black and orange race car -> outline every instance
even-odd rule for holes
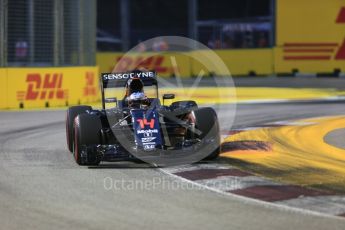
[[[161,103],[158,92],[158,84],[156,73],[152,71],[133,71],[118,73],[107,73],[101,74],[102,109],[98,110],[94,109],[90,106],[73,106],[68,109],[66,115],[66,130],[67,144],[69,151],[73,153],[76,162],[80,165],[97,165],[102,161],[113,161],[133,159],[138,159],[158,165],[163,165],[188,163],[206,159],[213,159],[219,156],[220,148],[220,137],[218,119],[216,113],[213,108],[207,107],[199,108],[195,101],[190,100],[173,102],[168,107],[164,102],[175,98],[175,94],[164,94]],[[106,90],[123,90],[124,87],[124,97],[120,99],[111,96]],[[147,96],[148,87],[152,95]]]

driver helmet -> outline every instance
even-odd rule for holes
[[[131,94],[130,95],[128,98],[130,100],[142,100],[146,99],[145,94],[142,92],[135,92]]]
[[[132,78],[128,80],[126,84],[126,96],[130,96],[134,93],[143,93],[143,89],[144,85],[141,79],[137,78]]]

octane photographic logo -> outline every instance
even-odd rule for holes
[[[134,70],[149,71],[155,71],[155,69],[147,69],[147,60],[151,60],[158,56],[166,59],[164,64],[173,70],[173,77],[162,77],[157,71],[157,77],[160,103],[151,103],[142,119],[132,119],[133,126],[124,125],[120,128],[124,131],[119,132],[115,126],[120,125],[119,121],[108,116],[109,123],[116,138],[125,149],[137,158],[156,166],[168,166],[188,164],[200,161],[206,158],[212,153],[220,150],[220,132],[230,130],[235,116],[236,106],[236,96],[234,84],[229,70],[220,57],[206,46],[194,40],[188,38],[175,36],[164,36],[150,39],[139,44],[124,55],[117,62],[114,68],[112,78],[129,78],[133,77],[117,73]],[[176,110],[170,110],[165,107],[161,107],[163,94],[175,94],[175,99],[165,99],[165,106],[177,101],[196,101],[198,108],[190,107],[189,114],[181,116],[176,116]],[[205,107],[212,107],[218,116],[218,121],[213,121],[214,115],[200,117],[199,109]],[[174,128],[173,131],[164,124],[164,118],[174,123],[182,124],[191,123],[183,128]],[[184,138],[176,140],[167,135],[172,132],[185,132],[190,138]],[[148,47],[155,47],[157,41],[164,42],[164,47],[170,48],[152,52]],[[141,61],[127,65],[129,59]],[[205,124],[209,125],[207,134],[204,128],[200,130]],[[148,137],[153,137],[151,142],[146,142]],[[147,47],[144,53],[142,47]],[[160,124],[156,127],[155,121]],[[159,119],[155,113],[159,114]],[[161,140],[161,145],[157,144]],[[176,145],[176,141],[181,143]],[[146,89],[144,85],[144,94]]]

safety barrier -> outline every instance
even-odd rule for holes
[[[7,70],[5,69],[1,69],[0,67],[0,108],[6,108],[7,106]]]
[[[99,100],[99,92],[98,69],[97,67],[61,67],[57,68],[6,68],[0,69],[0,83],[1,95],[0,108],[33,108],[52,107],[69,105],[94,102]]]
[[[266,75],[273,74],[273,57],[271,49],[239,49],[237,50],[215,50],[215,52],[222,60],[232,75],[234,76],[261,75]],[[192,72],[194,76],[198,75],[202,71],[207,71],[208,74],[224,75],[225,73],[220,72],[210,69],[205,69],[203,64],[197,61],[194,57],[192,60]],[[194,51],[194,55],[200,55],[200,53],[211,52],[207,51],[199,50],[201,51]],[[208,56],[207,54],[202,56]]]
[[[96,60],[101,72],[109,72],[113,71],[116,65],[116,71],[124,71],[142,67],[152,70],[156,70],[159,76],[166,77],[177,76],[185,77],[196,76],[202,73],[206,75],[214,74],[223,75],[225,72],[217,72],[217,63],[213,63],[214,66],[204,66],[215,60],[208,60],[209,55],[207,50],[197,50],[199,51],[185,52],[159,52],[155,53],[151,52],[133,53],[127,54],[116,52],[104,52],[106,53],[98,52]],[[257,75],[265,75],[273,73],[273,58],[272,49],[243,49],[239,50],[216,50],[215,53],[221,58],[232,75],[246,75],[250,74]]]
[[[178,75],[186,77],[191,75],[191,69],[190,60],[188,57],[187,53],[179,52],[170,52],[158,53],[150,52],[132,53],[128,54],[117,52],[99,52],[96,56],[96,60],[98,67],[99,65],[100,72],[110,72],[114,70],[120,72],[135,69],[140,67],[151,70],[155,70],[160,76],[165,77],[170,77],[176,75]]]
[[[345,72],[345,2],[342,0],[283,0],[277,0],[276,37],[276,47],[274,50],[274,66],[276,74],[285,73],[297,72],[318,74],[323,73],[336,73]]]

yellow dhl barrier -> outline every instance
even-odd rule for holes
[[[181,53],[173,52],[160,52],[156,53],[152,52],[132,53],[128,54],[117,52],[99,52],[96,56],[97,64],[100,68],[100,72],[110,72],[114,71],[121,72],[140,68],[144,68],[150,70],[155,70],[159,76],[166,77],[170,77],[176,75],[182,76],[186,77],[191,75],[191,69],[190,60],[187,53],[179,52]]]
[[[70,67],[64,68],[9,68],[1,70],[1,79],[5,78],[7,89],[6,96],[2,97],[1,108],[27,108],[50,107],[93,102],[99,100],[99,92],[98,69],[97,67]]]
[[[0,108],[6,108],[7,106],[7,70],[5,69],[1,69],[0,67]]]
[[[202,73],[207,75],[211,72],[221,75],[227,75],[228,70],[234,75],[246,75],[252,72],[262,75],[273,73],[273,58],[272,49],[258,49],[250,50],[245,50],[216,50],[215,53],[208,51],[176,52],[156,52],[132,53],[128,55],[116,52],[110,53],[103,53],[101,52],[97,53],[97,63],[101,72],[122,71],[126,71],[142,67],[151,70],[156,70],[159,76],[165,77],[176,76],[187,77],[196,76]],[[213,57],[214,54],[218,55],[223,63],[217,62]],[[224,69],[224,63],[227,70]]]
[[[275,60],[274,63],[276,73],[280,73],[291,72],[294,68],[300,72],[313,73],[332,72],[336,70],[345,71],[345,4],[344,0],[277,0],[277,6],[276,31],[277,46],[274,51]]]
[[[273,73],[273,58],[272,49],[244,49],[239,50],[215,50],[215,54],[218,55],[232,75],[247,75],[253,73],[260,75],[268,75]],[[203,71],[207,73],[211,72],[211,71],[218,75],[226,75],[226,73],[222,72],[217,63],[213,68],[205,68],[205,65],[202,63],[206,63],[210,60],[206,60],[201,63],[194,57],[192,60],[192,68],[193,75],[197,75]],[[194,51],[192,55],[207,57],[209,52],[213,51],[205,51],[201,50],[199,51]]]
[[[275,73],[280,74],[291,73],[296,70],[301,73],[331,73],[337,70],[341,70],[339,71],[345,72],[345,61],[333,60],[325,60],[323,56],[318,57],[316,56],[305,56],[299,55],[290,60],[286,60],[286,58],[291,56],[286,55],[286,52],[284,52],[284,48],[274,48],[274,63]],[[317,53],[312,55],[318,55]]]

